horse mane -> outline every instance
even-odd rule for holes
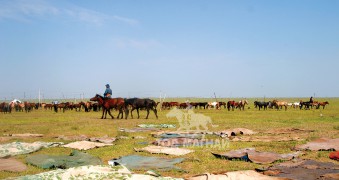
[[[95,95],[100,97],[101,98],[105,98],[99,94],[97,94]]]

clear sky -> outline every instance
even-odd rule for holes
[[[37,98],[39,89],[45,98],[77,98],[83,93],[87,98],[104,92],[106,83],[110,83],[114,96],[129,97],[158,97],[161,91],[169,97],[213,97],[215,92],[218,97],[307,97],[315,95],[325,97],[339,97],[339,0],[285,0],[281,1],[261,0],[216,0],[212,1],[200,0],[141,0],[101,0],[97,1],[89,0],[74,1],[58,0],[0,0],[0,73],[1,77],[0,98]]]

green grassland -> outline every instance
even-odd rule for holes
[[[247,128],[258,132],[262,132],[273,129],[286,128],[297,128],[302,129],[313,130],[315,131],[307,134],[304,141],[272,142],[229,142],[229,146],[222,149],[215,147],[191,147],[195,152],[184,156],[186,159],[183,163],[176,165],[186,171],[180,171],[176,170],[165,172],[160,172],[163,176],[186,177],[207,172],[219,172],[259,168],[263,166],[247,162],[218,159],[213,156],[210,152],[224,152],[235,149],[249,147],[254,147],[259,151],[270,151],[280,153],[286,153],[291,152],[294,146],[320,137],[339,138],[339,98],[316,98],[315,101],[329,101],[330,104],[324,109],[318,109],[304,110],[294,109],[289,107],[287,111],[270,109],[266,111],[255,109],[253,105],[254,98],[248,99],[249,103],[248,107],[243,111],[236,110],[232,111],[222,108],[221,110],[209,109],[208,110],[200,109],[195,110],[195,113],[201,113],[212,118],[213,124],[218,126],[209,126],[209,131],[216,131],[225,130],[231,128]],[[46,141],[50,142],[59,141],[55,137],[61,135],[69,136],[80,135],[85,135],[89,137],[101,137],[107,135],[111,137],[122,136],[128,136],[130,139],[120,139],[115,142],[113,146],[99,148],[85,151],[89,154],[100,157],[106,165],[108,160],[122,156],[133,154],[171,158],[176,157],[169,155],[162,155],[134,152],[133,147],[145,147],[139,142],[151,142],[156,140],[146,132],[134,133],[119,132],[119,128],[131,128],[135,127],[139,124],[148,123],[160,124],[165,123],[178,125],[176,118],[166,118],[166,114],[169,110],[158,111],[159,119],[156,119],[152,111],[148,120],[144,119],[146,115],[145,111],[141,111],[141,119],[100,119],[102,112],[83,112],[69,111],[56,113],[52,111],[39,109],[29,113],[21,112],[13,112],[10,114],[0,114],[0,137],[4,134],[25,133],[35,133],[44,134],[43,138],[27,138],[23,139],[19,138],[0,142],[1,144],[16,141],[32,142],[37,141]],[[324,151],[316,152],[306,151],[302,158],[334,163],[339,164],[339,162],[328,159],[329,151]],[[0,179],[38,173],[45,171],[39,168],[29,165],[27,171],[19,173],[4,172],[0,172]],[[69,154],[72,150],[68,148],[56,147],[41,150],[31,154],[50,154],[54,155],[63,154]],[[300,98],[278,98],[290,102],[299,102]],[[14,157],[23,162],[28,155],[20,155]],[[212,101],[207,99],[198,99],[190,98],[190,102],[201,101]],[[177,101],[184,102],[187,98],[177,99],[174,98],[167,101]],[[222,140],[216,136],[208,135],[207,138]],[[136,136],[143,136],[147,139],[132,139]],[[227,99],[217,99],[220,101],[227,101]],[[117,112],[112,112],[116,116]],[[308,97],[303,99],[307,101]],[[136,117],[136,111],[133,116]]]

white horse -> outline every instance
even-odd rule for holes
[[[212,107],[214,108],[212,109],[220,109],[220,107],[219,102],[208,102],[207,108]]]
[[[23,104],[23,102],[17,99],[14,99],[14,100],[9,103],[9,104],[11,108],[15,108],[16,105]]]
[[[294,108],[298,108],[300,106],[300,102],[295,102],[293,103],[292,104],[293,109]]]

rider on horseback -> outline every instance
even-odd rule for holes
[[[104,85],[106,86],[106,89],[104,93],[104,97],[107,98],[111,98],[112,92],[111,88],[110,90],[110,85],[108,84]]]

